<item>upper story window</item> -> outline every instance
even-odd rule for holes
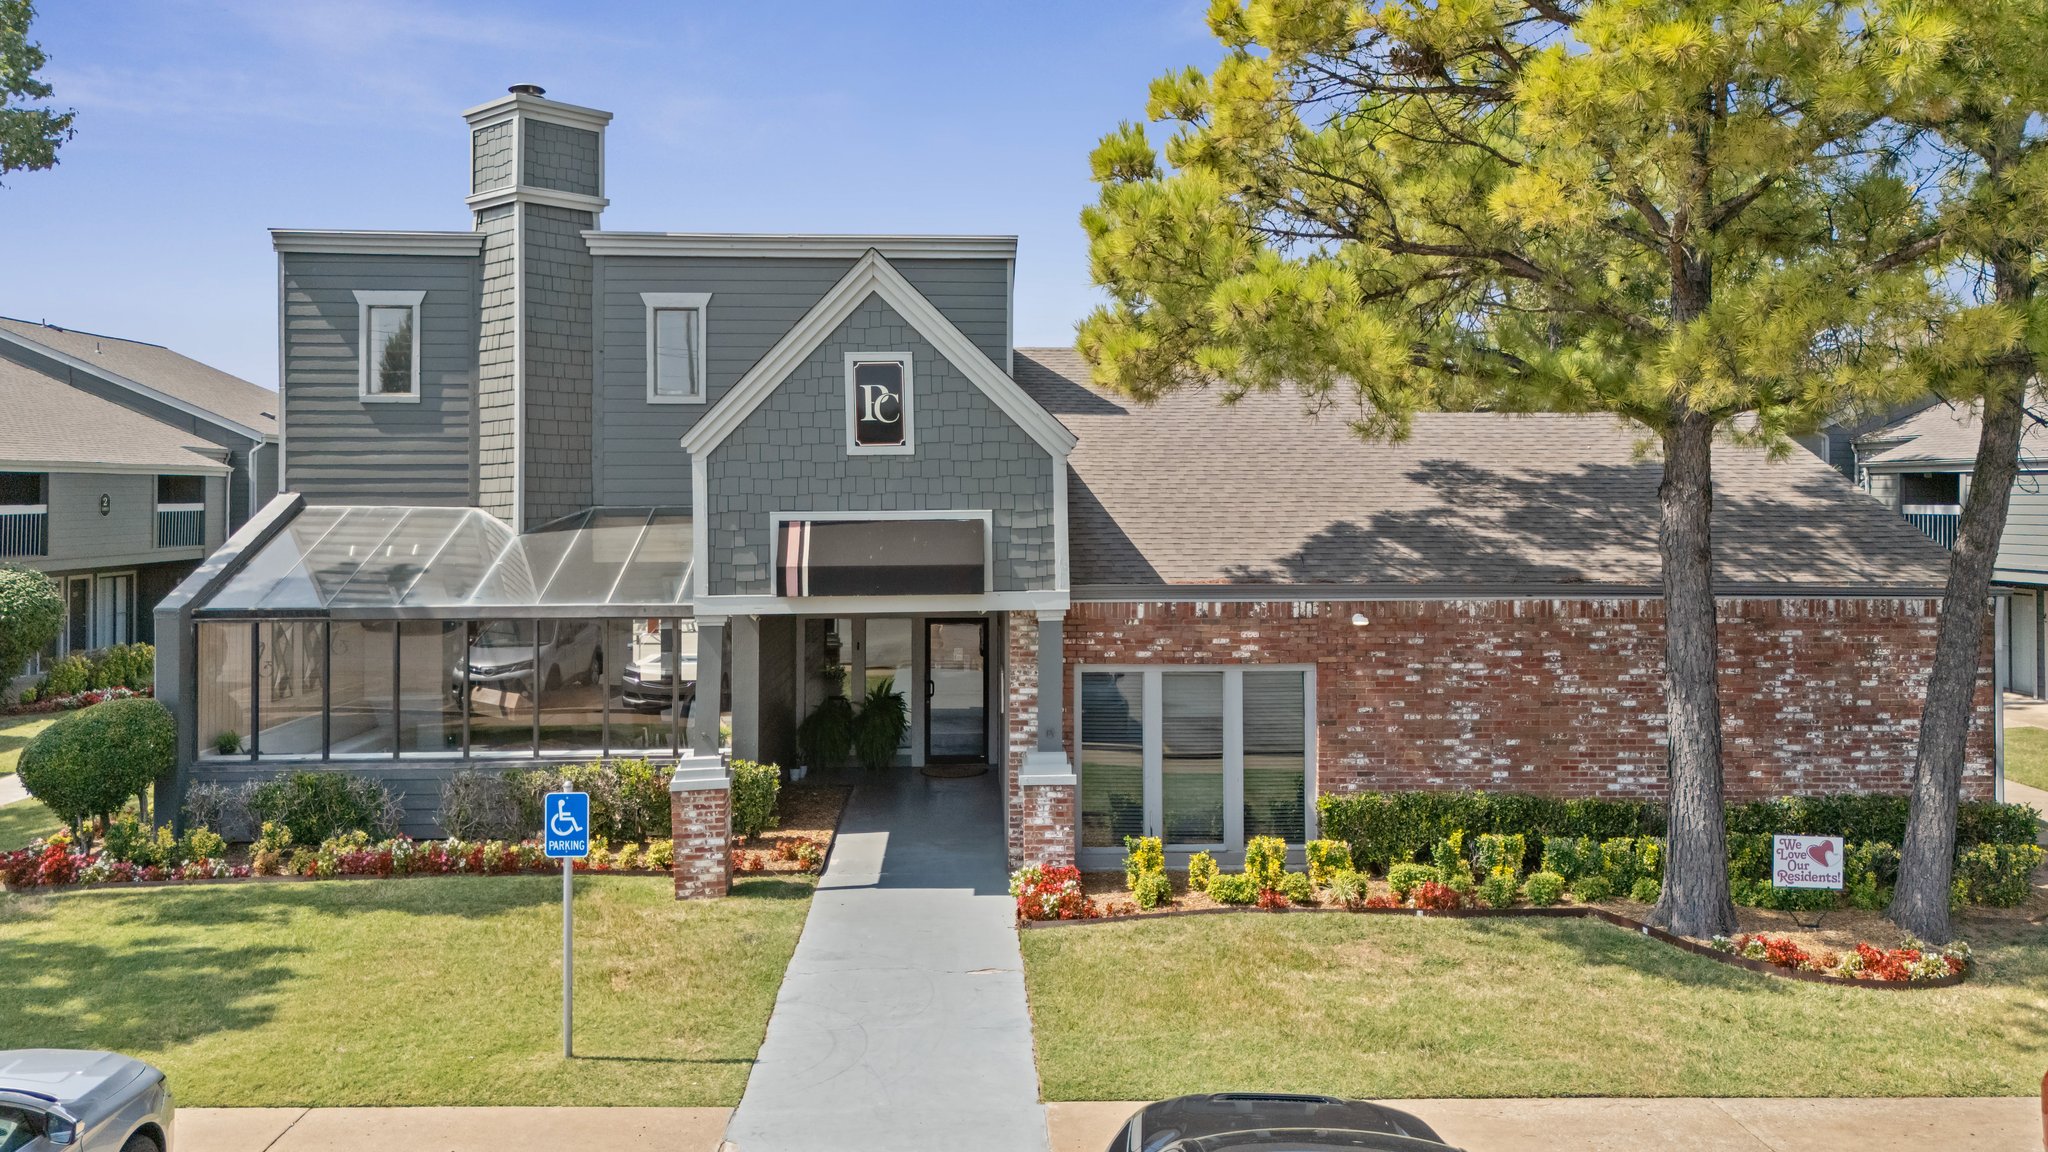
[[[1943,473],[1903,474],[1899,476],[1899,494],[1901,506],[1930,506],[1947,507],[1961,505],[1960,474],[1952,472]]]
[[[47,477],[44,473],[0,472],[0,506],[18,510],[27,507],[41,508],[47,504]]]
[[[0,472],[0,556],[47,556],[48,534],[47,498],[48,492],[47,475],[42,473]]]
[[[914,451],[912,422],[911,359],[909,352],[893,353],[850,353],[846,354],[847,424],[847,445],[849,454],[908,454]]]
[[[706,400],[705,347],[706,315],[710,298],[709,293],[642,293],[647,323],[647,369],[646,396],[649,403],[702,403]]]
[[[420,398],[420,317],[423,291],[359,291],[354,292],[359,308],[359,326],[361,334],[359,390],[362,400],[382,402],[417,402]]]

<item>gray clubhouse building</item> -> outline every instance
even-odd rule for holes
[[[456,769],[634,755],[672,764],[679,896],[725,890],[728,758],[794,763],[796,726],[822,699],[892,679],[912,712],[901,765],[988,764],[1011,860],[1115,866],[1125,834],[1160,834],[1176,857],[1206,849],[1229,861],[1254,834],[1312,839],[1319,792],[1401,788],[1483,788],[1575,795],[1659,796],[1664,788],[1661,608],[1655,540],[1658,465],[1636,458],[1638,432],[1604,417],[1429,415],[1403,444],[1365,445],[1282,394],[1226,406],[1198,392],[1145,408],[1096,388],[1071,350],[1017,348],[1013,328],[1014,237],[606,232],[605,114],[523,87],[469,111],[473,231],[277,231],[281,365],[279,491],[158,608],[159,690],[181,720],[180,771],[169,787],[257,779],[309,763],[380,776],[405,795],[411,831],[432,836],[441,783]],[[1720,447],[1716,520],[1730,791],[1735,797],[1905,789],[1947,555],[1818,460]],[[1988,640],[1966,791],[1999,791],[1994,657]]]

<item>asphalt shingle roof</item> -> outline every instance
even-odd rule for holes
[[[84,332],[0,316],[0,330],[83,361],[264,434],[277,433],[278,397],[273,391],[158,345]]]
[[[223,449],[188,431],[183,431],[13,361],[0,359],[0,395],[6,398],[6,418],[0,421],[0,465],[76,465],[120,468],[159,469],[166,472],[224,472]]]
[[[1069,513],[1071,578],[1075,588],[1142,585],[1319,585],[1416,590],[1655,588],[1661,583],[1657,546],[1659,462],[1638,452],[1647,432],[1606,416],[1463,414],[1420,414],[1406,442],[1362,443],[1337,413],[1311,419],[1293,393],[1256,395],[1226,407],[1214,393],[1179,393],[1147,408],[1095,388],[1080,357],[1068,349],[1017,349],[1017,382],[1080,438],[1070,457]],[[1760,448],[1716,445],[1715,554],[1721,588],[1935,589],[1945,580],[1947,553],[1807,452],[1771,462]]]
[[[1858,444],[1865,449],[1861,461],[1868,465],[1898,466],[1915,465],[1949,465],[1967,469],[1974,465],[1980,433],[1979,404],[1953,404],[1940,402],[1858,439]],[[2048,429],[2030,419],[2024,428],[2021,445],[2022,459],[2032,466],[2048,459]]]

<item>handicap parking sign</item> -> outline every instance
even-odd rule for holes
[[[544,794],[544,854],[550,858],[583,858],[588,856],[590,848],[590,801],[586,792],[557,792]]]

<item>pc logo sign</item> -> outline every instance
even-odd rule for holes
[[[557,792],[544,794],[544,852],[548,858],[580,859],[588,856],[590,848],[590,803],[588,794],[583,792]]]

